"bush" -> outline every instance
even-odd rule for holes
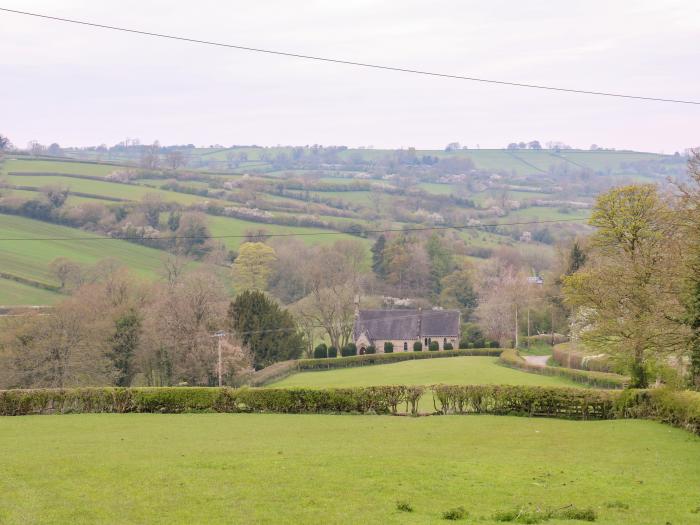
[[[439,349],[439,343],[436,341],[431,341],[428,346],[428,350],[431,351],[438,351]]]
[[[393,351],[393,343],[388,341],[387,341],[385,342],[384,343],[384,353],[392,353]]]
[[[396,504],[396,508],[398,511],[405,512],[413,512],[413,508],[410,502],[404,501],[397,501]]]
[[[449,342],[444,344],[444,350],[453,350],[453,346],[451,342],[450,344]]]
[[[552,352],[552,356],[555,362],[561,366],[569,368],[584,370],[603,372],[614,372],[614,368],[612,362],[608,357],[599,355],[595,356],[586,355],[585,353],[574,350],[571,343],[564,343],[555,345]]]
[[[346,357],[353,356],[357,355],[357,348],[355,344],[353,343],[347,343],[341,350],[341,356]]]
[[[330,346],[328,349],[328,358],[337,358],[338,352],[337,348],[333,346]]]
[[[483,333],[480,327],[474,323],[464,323],[461,328],[461,333],[462,335],[459,344],[460,348],[470,348],[469,344],[472,344],[471,348],[481,348],[486,346],[486,341]]]
[[[615,405],[619,392],[612,391],[559,387],[540,387],[500,385],[434,385],[433,392],[436,409],[442,414],[466,414],[471,413],[484,414],[550,417],[579,420],[598,419],[611,419],[616,416]]]
[[[371,345],[366,348],[366,352],[364,353],[368,354],[373,355],[371,354],[376,354],[376,347],[373,345]]]
[[[317,359],[320,358],[327,358],[328,356],[328,348],[326,344],[324,343],[320,343],[314,350],[314,352],[313,357]]]
[[[489,341],[486,347],[491,348],[499,348],[499,344],[498,341]]]
[[[413,350],[414,352],[418,352],[422,351],[423,347],[422,343],[420,341],[416,341],[413,345]]]
[[[564,377],[575,382],[585,384],[592,387],[619,389],[624,388],[629,381],[629,378],[616,374],[572,369],[566,368],[547,366],[542,367],[531,365],[524,360],[515,349],[509,349],[503,351],[500,355],[500,361],[502,365],[520,369],[525,371],[544,375]]]
[[[442,518],[446,520],[460,520],[464,519],[468,516],[468,512],[462,506],[442,512]]]

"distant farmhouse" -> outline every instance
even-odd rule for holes
[[[386,309],[382,310],[359,310],[356,315],[353,333],[353,339],[360,354],[364,354],[369,346],[374,346],[379,353],[384,352],[384,342],[392,342],[394,352],[413,351],[414,343],[421,342],[424,350],[428,350],[429,344],[434,341],[438,343],[440,350],[444,350],[446,344],[451,344],[453,348],[458,348],[460,337],[460,310]]]

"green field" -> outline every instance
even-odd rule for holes
[[[299,237],[305,242],[312,244],[332,243],[340,239],[359,239],[356,237],[345,234],[327,234],[333,230],[328,230],[317,228],[313,228],[260,223],[230,217],[214,216],[208,216],[207,219],[212,236],[232,235],[239,236],[245,235],[247,231],[251,230],[255,231],[260,230],[264,230],[272,234],[299,233],[310,234]],[[244,240],[244,238],[234,237],[221,239],[229,249],[236,249]]]
[[[125,241],[113,240],[79,241],[75,240],[43,240],[41,241],[0,241],[0,267],[3,272],[28,279],[49,284],[59,284],[49,272],[48,265],[56,257],[65,257],[80,263],[91,264],[106,258],[113,258],[127,265],[139,276],[153,278],[160,267],[164,252]],[[95,235],[84,231],[16,216],[0,214],[0,238],[62,238],[89,237]],[[23,304],[34,304],[27,299]]]
[[[6,525],[45,524],[119,524],[260,523],[414,524],[443,523],[441,512],[461,505],[471,513],[463,523],[493,523],[492,514],[528,505],[557,508],[571,505],[594,508],[602,525],[698,523],[694,510],[700,505],[700,440],[683,431],[645,420],[582,422],[493,416],[450,416],[417,418],[372,416],[224,414],[89,414],[83,415],[7,417],[0,419],[0,522]],[[415,512],[398,512],[396,500],[409,501]],[[549,525],[581,523],[552,520]]]
[[[562,378],[527,373],[498,365],[496,357],[450,357],[407,361],[397,363],[297,373],[269,386],[274,387],[348,387],[396,384],[414,385],[447,384],[502,384],[556,386],[574,386],[574,383]]]
[[[121,167],[113,165],[106,165],[78,162],[43,160],[19,159],[6,159],[2,168],[2,172],[6,173],[13,172],[35,172],[56,173],[97,176],[103,177],[113,172],[125,169]]]
[[[29,175],[12,175],[5,177],[10,184],[38,188],[51,185],[59,185],[68,188],[72,191],[107,197],[115,197],[120,199],[136,201],[141,200],[146,194],[157,194],[166,202],[176,202],[184,204],[190,204],[208,199],[199,196],[151,188],[136,184],[124,184],[65,176]]]
[[[0,278],[0,306],[37,305],[49,305],[55,303],[66,297],[58,293],[21,283],[8,279]]]

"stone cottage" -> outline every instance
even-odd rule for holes
[[[359,310],[356,315],[353,333],[353,339],[358,349],[358,353],[363,354],[370,345],[374,345],[378,353],[384,352],[384,342],[393,342],[393,352],[413,351],[414,342],[421,341],[424,350],[428,350],[429,344],[433,341],[437,342],[440,350],[444,350],[445,344],[450,343],[456,350],[460,339],[460,310],[382,309],[380,310]]]

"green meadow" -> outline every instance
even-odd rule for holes
[[[31,280],[54,285],[59,284],[49,272],[49,262],[58,257],[65,257],[80,263],[91,264],[106,258],[112,258],[129,266],[137,275],[148,278],[154,278],[161,264],[164,252],[125,241],[115,240],[93,240],[89,241],[71,240],[71,238],[95,236],[89,232],[17,216],[0,214],[0,238],[60,238],[66,240],[12,241],[0,241],[0,268],[5,273]],[[28,300],[22,304],[32,304]]]
[[[451,416],[419,417],[248,414],[87,414],[81,415],[8,417],[0,419],[0,522],[5,525],[46,524],[206,524],[254,523],[415,524],[444,523],[442,512],[461,506],[470,514],[462,523],[495,524],[494,514],[527,508],[593,508],[598,523],[606,525],[697,523],[700,503],[700,439],[681,430],[642,420],[572,422],[562,420],[490,416]],[[398,511],[397,500],[409,504],[413,512]],[[551,519],[550,525],[582,523]]]
[[[339,387],[360,387],[393,384],[413,385],[448,384],[498,384],[556,386],[576,386],[573,382],[561,378],[528,373],[498,365],[497,357],[473,357],[469,356],[416,360],[387,364],[305,372],[297,373],[267,386],[274,387],[312,387],[316,388]]]
[[[51,305],[66,297],[58,293],[26,284],[17,282],[10,279],[0,278],[0,306],[37,305]]]

